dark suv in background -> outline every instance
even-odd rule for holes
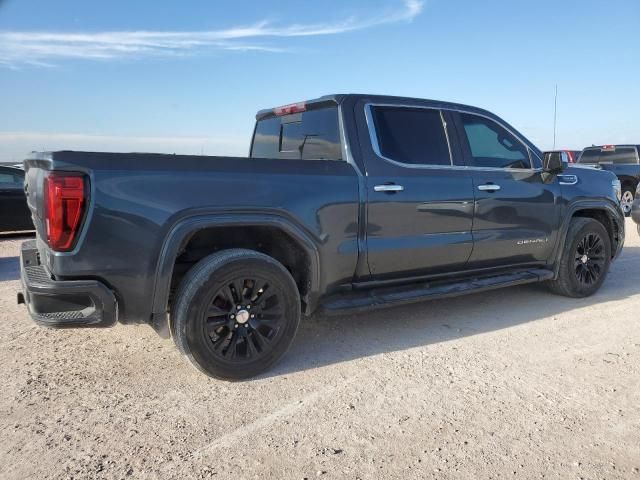
[[[31,213],[27,205],[24,187],[24,181],[25,173],[21,168],[17,168],[13,166],[0,165],[0,233],[13,232],[29,230],[33,230],[34,226],[31,217]]]
[[[638,186],[640,179],[640,156],[639,158],[640,145],[604,145],[585,148],[579,158],[577,163],[581,164],[592,165],[602,169],[611,171],[617,176],[621,183],[622,191],[621,206],[626,216],[630,215],[635,192]]]

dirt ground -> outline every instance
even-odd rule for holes
[[[601,291],[590,299],[574,300],[551,295],[539,286],[528,286],[396,308],[362,315],[337,317],[316,316],[305,321],[289,353],[271,372],[257,379],[236,384],[212,380],[199,373],[178,354],[171,340],[162,340],[147,326],[120,326],[105,330],[49,330],[35,326],[15,299],[19,288],[17,255],[22,237],[0,240],[0,478],[271,478],[286,479],[445,478],[486,479],[493,478],[640,479],[640,239],[633,224],[629,221],[626,245]]]

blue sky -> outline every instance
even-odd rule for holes
[[[640,3],[636,0],[564,1],[376,0],[305,2],[299,0],[251,1],[112,0],[108,2],[29,0],[0,0],[0,161],[20,161],[30,149],[78,149],[246,155],[256,110],[332,93],[363,92],[449,100],[484,107],[505,118],[543,149],[551,148],[553,140],[553,96],[556,82],[559,88],[558,147],[579,148],[596,143],[640,142]]]

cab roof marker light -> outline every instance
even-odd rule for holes
[[[273,111],[276,116],[280,116],[303,112],[306,111],[306,103],[302,102],[286,105],[274,108]]]

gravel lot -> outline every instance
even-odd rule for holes
[[[264,377],[241,383],[227,383],[206,378],[180,357],[170,340],[162,340],[147,326],[120,326],[105,330],[50,330],[36,327],[15,300],[19,286],[17,257],[22,236],[0,239],[0,478],[320,478],[483,478],[640,479],[640,241],[633,223],[628,222],[627,243],[600,293],[589,299],[573,300],[551,295],[539,286],[528,286],[374,312],[366,315],[335,317],[315,316],[304,323],[286,358]]]

